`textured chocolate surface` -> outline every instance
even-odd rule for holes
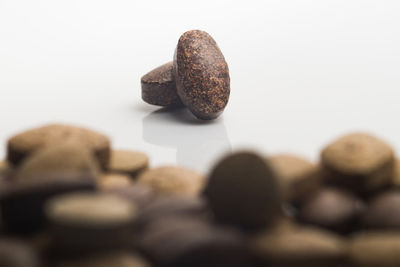
[[[174,56],[174,71],[178,95],[182,101],[197,118],[205,120],[213,119],[219,116],[227,104],[230,93],[230,79],[228,66],[222,53],[214,40],[208,33],[198,30],[185,32],[180,38]]]
[[[141,79],[142,95],[142,99],[149,104],[161,106],[178,106],[183,105],[178,95],[176,90],[176,86],[173,71],[173,61],[167,63],[156,68],[145,75]]]

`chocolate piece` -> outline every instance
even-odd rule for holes
[[[52,124],[43,127],[32,129],[17,135],[9,139],[7,147],[7,158],[13,165],[18,165],[28,156],[34,153],[44,147],[64,143],[76,143],[86,147],[95,155],[101,167],[105,169],[108,165],[110,154],[110,142],[107,137],[99,133],[86,129],[67,125],[57,124]]]
[[[354,229],[359,218],[364,209],[364,205],[362,201],[350,193],[340,189],[332,188],[325,188],[312,196],[299,210],[299,219],[304,223],[311,224],[342,233],[346,233],[351,231]]]
[[[97,183],[100,190],[109,190],[121,188],[124,188],[133,184],[129,176],[122,174],[106,174],[101,176]]]
[[[305,267],[334,267],[338,266],[346,260],[346,243],[339,237],[329,232],[313,228],[298,227],[291,230],[275,232],[267,231],[256,236],[252,242],[252,247],[256,256],[268,266],[281,267],[290,267],[294,266]]]
[[[367,211],[363,218],[363,225],[369,228],[392,229],[396,230],[400,229],[400,191],[391,191],[385,192],[373,198],[369,203]]]
[[[154,168],[144,172],[139,176],[137,182],[140,184],[144,184],[149,186],[153,189],[156,194],[176,194],[190,196],[197,196],[202,189],[203,188],[204,178],[201,174],[185,168],[172,166],[163,166],[161,167]]]
[[[275,175],[264,159],[256,154],[249,152],[240,152],[229,156],[221,160],[212,171],[204,191],[204,195],[211,209],[214,213],[216,218],[221,221],[250,228],[258,228],[271,224],[280,213],[280,208],[279,193],[277,188]]]
[[[380,266],[391,267],[395,267],[400,266],[400,234],[397,232],[388,232],[368,232],[355,235],[351,240],[349,246],[349,256],[352,266],[369,267],[376,267]]]
[[[200,119],[207,120],[214,119],[220,115],[227,104],[230,93],[230,79],[228,66],[222,53],[214,40],[208,33],[198,30],[193,30],[184,33],[179,39],[175,53],[173,64],[177,90],[179,96],[182,101],[195,116]]]
[[[239,267],[248,266],[252,266],[250,260],[249,253],[243,236],[239,233],[233,230],[207,224],[200,220],[180,217],[168,217],[163,220],[158,220],[152,223],[144,233],[140,243],[140,247],[142,251],[147,257],[153,261],[155,266],[166,267],[206,267],[235,266]]]
[[[133,221],[136,216],[137,210],[136,206],[131,202],[125,199],[110,194],[88,193],[75,193],[53,198],[46,206],[46,214],[51,226],[52,242],[53,255],[60,257],[71,257],[85,255],[95,252],[104,251],[117,248],[123,248],[127,246],[127,240],[130,236]]]
[[[392,178],[392,186],[399,188],[400,186],[400,159],[396,159],[395,161],[393,173]]]
[[[173,62],[169,62],[156,68],[145,75],[141,79],[142,95],[142,99],[149,104],[161,106],[179,106],[183,105],[177,93],[175,81],[173,73]]]
[[[138,217],[135,221],[135,231],[139,233],[143,231],[146,227],[157,220],[163,221],[167,217],[171,216],[184,217],[188,217],[202,219],[207,219],[209,215],[209,211],[203,199],[199,198],[188,197],[182,196],[163,196],[155,199],[146,205],[140,212]]]
[[[290,202],[301,202],[319,189],[321,185],[321,177],[318,173],[318,168],[312,163],[302,158],[295,156],[282,154],[273,156],[267,158],[271,166],[275,171],[278,183],[281,193],[282,200]]]
[[[150,267],[150,265],[143,259],[139,256],[132,253],[126,252],[112,252],[114,253],[109,253],[87,257],[80,259],[61,262],[54,264],[54,267]]]
[[[394,166],[394,156],[391,147],[384,142],[371,135],[359,133],[354,133],[341,138],[329,145],[322,151],[321,158],[321,162],[324,168],[327,181],[332,184],[345,187],[358,193],[365,194],[373,193],[382,188],[390,184]]]
[[[66,143],[64,144],[46,147],[31,156],[24,161],[16,172],[16,176],[15,179],[34,179],[43,176],[48,176],[61,174],[65,176],[85,175],[95,177],[98,175],[99,171],[98,163],[87,148],[71,143]]]
[[[143,153],[134,151],[120,150],[112,150],[111,157],[108,170],[111,172],[120,173],[129,175],[133,178],[137,176],[141,172],[147,169],[149,164],[149,160],[147,155]]]
[[[75,175],[57,174],[52,174],[47,176],[40,176],[33,179],[13,179],[3,184],[0,193],[0,198],[1,212],[4,226],[8,232],[19,233],[33,233],[42,229],[44,225],[44,218],[43,209],[44,205],[51,197],[69,192],[78,191],[89,191],[95,189],[95,178],[87,175],[73,174]]]
[[[2,239],[0,242],[0,267],[37,267],[41,266],[38,255],[36,253],[29,245],[24,242],[19,240],[9,239]]]
[[[137,204],[138,208],[146,205],[151,201],[152,201],[154,197],[154,192],[149,186],[142,184],[135,183],[129,186],[114,188],[104,188],[102,192],[115,194],[128,200],[133,202],[133,203]]]

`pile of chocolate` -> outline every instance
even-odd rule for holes
[[[125,150],[112,150],[109,139],[101,133],[79,127],[56,124],[28,130],[10,138],[7,145],[7,159],[0,164],[0,206],[1,210],[0,267],[69,267],[149,267],[209,267],[308,266],[400,266],[400,171],[398,162],[391,147],[376,137],[361,133],[346,135],[326,146],[322,151],[319,164],[315,164],[297,156],[289,155],[264,156],[250,151],[237,152],[220,159],[206,176],[178,166],[149,167],[149,159],[144,153]]]

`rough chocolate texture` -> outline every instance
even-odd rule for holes
[[[141,78],[142,94],[142,99],[146,102],[153,105],[164,106],[179,106],[183,105],[177,93],[175,81],[173,73],[173,61],[167,63],[156,68],[145,75]]]
[[[222,53],[214,40],[208,33],[198,30],[185,32],[180,38],[175,52],[173,65],[178,95],[182,101],[197,118],[205,120],[213,119],[219,116],[227,104],[230,93],[230,79],[228,66]]]

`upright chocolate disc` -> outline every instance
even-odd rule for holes
[[[184,33],[180,38],[174,56],[174,71],[177,89],[178,94],[182,101],[195,116],[200,119],[207,120],[213,119],[219,116],[222,112],[227,104],[230,93],[230,79],[228,66],[222,53],[214,40],[208,33],[198,30],[193,30]]]
[[[173,72],[173,62],[169,62],[156,68],[145,75],[141,79],[142,95],[142,99],[146,102],[153,105],[163,106],[182,105],[182,103],[176,91],[176,86],[174,77]]]

